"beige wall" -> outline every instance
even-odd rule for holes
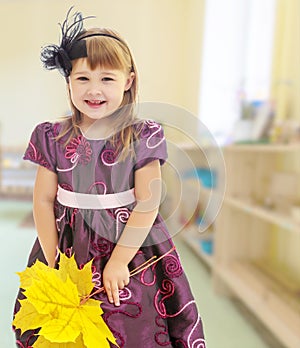
[[[277,0],[277,13],[275,27],[275,32],[273,66],[273,76],[272,93],[277,109],[276,120],[279,124],[283,121],[291,119],[299,123],[300,117],[300,0]]]
[[[0,28],[2,34],[0,62],[1,90],[1,145],[21,145],[26,143],[33,126],[37,123],[46,119],[53,119],[68,111],[64,79],[56,72],[48,72],[43,69],[39,59],[40,49],[43,45],[58,42],[59,30],[57,23],[62,21],[68,8],[74,4],[77,10],[82,11],[84,15],[94,15],[98,18],[86,21],[86,26],[104,26],[116,29],[125,37],[135,56],[140,74],[140,101],[158,101],[181,106],[196,114],[198,102],[200,73],[204,0],[87,0],[83,1],[39,0],[13,0],[11,1],[1,1],[0,8],[1,17]]]

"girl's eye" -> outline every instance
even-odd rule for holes
[[[113,78],[109,77],[104,77],[103,76],[102,81],[107,82],[113,81]]]
[[[77,78],[79,79],[77,80],[82,81],[88,81],[88,78],[83,76],[81,76]]]

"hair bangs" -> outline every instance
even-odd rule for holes
[[[106,68],[126,71],[130,71],[130,64],[128,61],[128,55],[116,40],[110,38],[102,37],[94,37],[87,40],[87,56],[88,63],[93,71],[95,69],[99,66]]]

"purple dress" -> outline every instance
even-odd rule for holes
[[[107,297],[103,292],[93,297],[102,301],[103,317],[122,348],[153,348],[164,347],[205,348],[202,322],[176,250],[174,250],[155,264],[138,274],[130,278],[130,283],[120,293],[120,306],[116,307],[108,302]],[[33,132],[24,158],[47,168],[57,174],[59,186],[68,191],[102,195],[126,191],[134,188],[134,171],[158,158],[162,165],[167,158],[166,143],[161,125],[153,121],[141,120],[137,126],[142,127],[135,145],[135,157],[127,156],[125,160],[118,162],[115,148],[110,141],[104,139],[96,140],[88,139],[82,133],[75,137],[65,146],[65,142],[69,134],[57,141],[53,139],[60,133],[61,123],[44,122],[38,125]],[[56,199],[54,208],[59,239],[59,249],[68,254],[74,254],[79,267],[93,259],[93,279],[96,289],[102,286],[101,277],[102,271],[135,205],[134,203],[117,208],[93,209],[80,209],[63,205]],[[144,243],[129,265],[129,270],[133,270],[154,255],[158,257],[168,252],[174,246],[162,218],[159,214]],[[36,339],[33,332],[28,331],[22,335],[16,330],[17,346],[23,348],[31,346]],[[28,266],[32,265],[36,260],[45,261],[39,242],[37,239],[29,256]],[[20,289],[18,299],[25,298]],[[19,303],[17,299],[15,311],[19,310]]]

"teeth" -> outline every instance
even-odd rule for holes
[[[89,103],[94,104],[98,104],[98,105],[104,102],[104,100],[90,100]]]

